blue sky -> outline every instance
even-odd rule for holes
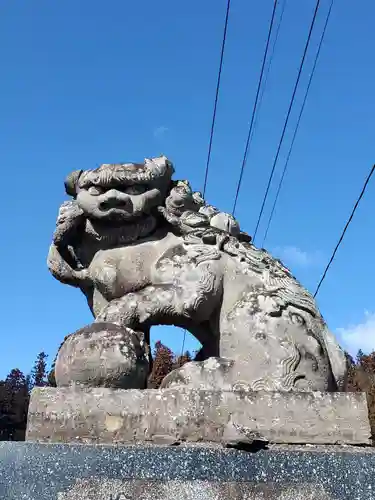
[[[3,309],[1,330],[0,377],[16,366],[28,372],[38,352],[44,350],[53,358],[63,336],[92,321],[84,299],[79,292],[54,280],[46,268],[46,257],[60,203],[64,200],[63,177],[73,169],[92,168],[102,163],[139,160],[164,153],[175,163],[177,178],[188,178],[196,190],[202,189],[226,0],[191,0],[187,2],[142,0],[132,1],[67,0],[63,2],[10,0],[2,2],[0,20],[1,77],[0,82],[0,160],[2,167],[2,243],[0,249],[2,272],[1,302]],[[374,90],[375,1],[336,0],[285,181],[266,247],[284,259],[297,277],[313,291],[374,160]],[[206,199],[228,212],[232,207],[273,1],[232,0],[222,83]],[[245,173],[236,213],[243,229],[252,234],[295,81],[315,2],[311,0],[287,0],[285,13]],[[344,345],[352,350],[375,348],[375,322],[373,249],[375,241],[373,217],[375,183],[371,183],[317,299],[325,319]],[[302,98],[329,2],[323,0],[301,84],[270,194],[274,195]],[[166,328],[153,332],[175,350],[181,349],[182,332]],[[186,346],[192,349],[195,344],[189,337]],[[262,222],[259,234],[262,238],[266,217]]]

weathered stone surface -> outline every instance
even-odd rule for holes
[[[55,376],[57,385],[61,387],[75,385],[98,387],[107,386],[124,389],[141,388],[146,388],[149,369],[149,349],[145,342],[141,333],[137,334],[132,330],[120,327],[114,324],[104,323],[96,323],[80,330],[66,338],[59,351],[55,366]]]
[[[272,443],[369,444],[370,433],[365,395],[358,393],[303,393],[287,392],[283,393],[238,391],[206,391],[194,389],[132,390],[116,390],[100,388],[75,389],[71,388],[36,388],[32,393],[28,416],[27,439],[46,442],[125,443],[147,442],[165,444],[173,444],[181,442],[212,442],[245,447],[249,445],[268,441]]]
[[[192,389],[196,388],[211,391],[237,391],[242,390],[249,391],[253,391],[253,385],[239,379],[239,365],[234,361],[229,359],[213,357],[200,361],[193,361],[185,363],[183,366],[170,372],[163,380],[161,384],[161,388],[174,388],[183,387]],[[270,390],[273,386],[274,381],[270,380],[270,385],[263,387],[263,390]]]
[[[172,181],[173,166],[165,156],[139,164],[105,164],[94,170],[72,172],[65,181],[66,193],[73,198],[61,206],[47,263],[53,275],[62,282],[79,287],[86,296],[96,322],[107,322],[144,332],[146,337],[150,327],[157,324],[173,324],[190,330],[202,344],[205,357],[219,357],[233,363],[232,380],[253,390],[286,391],[342,391],[347,371],[345,355],[327,328],[314,300],[281,262],[262,249],[256,248],[233,217],[207,204],[200,194],[192,191],[188,181]],[[80,359],[75,368],[57,380],[58,385],[65,385],[67,376],[75,378],[81,363],[83,372],[87,370],[85,359]],[[108,381],[104,384],[101,361],[97,359],[100,385],[112,385],[113,379],[108,371]],[[200,388],[203,383],[195,377],[192,381]],[[96,369],[91,356],[90,373]]]
[[[178,387],[183,386],[187,388],[196,388],[204,390],[222,390],[229,391],[233,390],[238,383],[236,375],[236,369],[234,361],[221,358],[211,357],[203,361],[194,361],[185,363],[182,367],[174,370],[167,375],[162,381],[161,388]]]
[[[252,454],[235,450],[198,446],[160,447],[60,445],[0,442],[0,499],[5,500],[194,500],[375,500],[375,449],[354,447],[308,447],[278,446]]]

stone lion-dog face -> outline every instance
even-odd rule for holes
[[[143,164],[126,163],[122,164],[104,164],[95,170],[77,171],[69,175],[65,183],[67,193],[75,198],[78,205],[88,218],[109,222],[126,223],[150,213],[156,207],[162,204],[170,184],[173,168],[170,162],[164,156],[153,160],[146,159]]]

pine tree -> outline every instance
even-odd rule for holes
[[[359,349],[356,356],[356,361],[359,365],[361,362],[361,360],[364,355],[363,351],[360,349]]]
[[[362,355],[360,359],[360,365],[365,372],[372,376],[375,376],[375,352],[371,353],[367,355],[363,354]]]
[[[162,381],[166,375],[172,371],[173,367],[173,363],[174,357],[172,352],[169,348],[164,345],[158,340],[155,344],[153,365],[151,373],[149,377],[148,384],[150,388],[156,389],[160,387]]]
[[[1,380],[0,383],[0,441],[9,440],[10,436],[12,433],[12,425],[11,410],[12,408],[11,393],[5,381]]]
[[[177,369],[182,367],[185,363],[192,361],[192,357],[189,351],[186,351],[185,353],[175,358],[174,364],[173,365],[173,369]]]
[[[47,379],[47,375],[46,371],[47,365],[46,360],[48,356],[43,350],[38,355],[31,373],[32,387],[43,387],[48,384]]]
[[[1,383],[2,400],[0,402],[1,413],[2,418],[0,434],[2,439],[11,440],[25,440],[26,423],[29,401],[28,381],[24,374],[18,369],[13,369],[9,374],[4,382]]]
[[[344,351],[344,353],[348,366],[349,367],[355,365],[355,361],[353,357],[346,351]]]
[[[362,350],[359,350],[356,357],[356,362],[349,367],[349,370],[347,384],[345,390],[352,392],[365,392],[367,397],[367,401],[369,413],[369,417],[374,443],[375,445],[375,352],[365,355]]]
[[[47,385],[46,368],[46,362],[47,356],[43,351],[38,355],[30,375],[25,376],[20,369],[13,369],[8,375],[5,381],[0,381],[0,440],[25,440],[25,435],[30,394],[33,387],[41,387]]]

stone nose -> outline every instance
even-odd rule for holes
[[[103,196],[99,204],[100,208],[104,209],[117,208],[121,208],[123,209],[130,208],[132,204],[130,196],[126,194],[120,192],[116,190],[110,190]]]

